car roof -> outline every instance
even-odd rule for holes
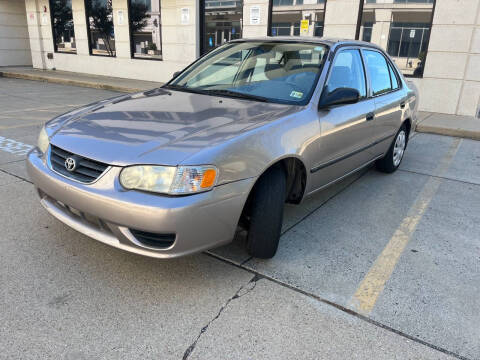
[[[265,37],[243,38],[230,41],[233,42],[249,42],[266,41],[295,42],[303,42],[322,44],[328,45],[332,50],[339,46],[353,45],[360,46],[373,47],[384,51],[376,45],[369,42],[362,41],[349,39],[337,38],[322,37],[304,36],[263,36]]]

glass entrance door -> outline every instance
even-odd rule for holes
[[[203,2],[204,6],[202,12],[204,28],[202,32],[202,54],[207,52],[231,40],[241,38],[242,34],[243,0],[227,0],[223,1],[213,0],[206,0]]]

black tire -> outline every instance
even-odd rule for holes
[[[252,198],[249,208],[249,226],[247,238],[247,250],[250,255],[254,257],[266,259],[273,257],[277,251],[283,219],[283,214],[286,190],[286,178],[284,170],[281,166],[275,166],[262,175],[253,188]]]
[[[400,165],[404,155],[408,142],[408,131],[404,123],[402,125],[395,136],[393,141],[389,149],[384,157],[376,161],[376,168],[380,171],[386,173],[392,173],[397,170]],[[404,142],[403,151],[399,159],[395,159],[395,154],[397,141],[399,140],[403,133],[404,138]]]

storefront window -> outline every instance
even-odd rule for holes
[[[129,0],[129,16],[131,40],[131,49],[133,58],[149,59],[162,60],[161,28],[161,5],[160,0]]]
[[[205,53],[231,40],[242,38],[243,20],[243,0],[205,0],[201,2],[203,8],[201,12],[203,25],[202,46],[202,52]]]
[[[115,39],[113,19],[112,8],[112,0],[85,0],[85,4],[90,52],[93,55],[109,56],[114,57],[115,55]]]
[[[302,35],[323,37],[324,22],[325,6],[326,0],[273,0],[271,10],[271,27],[269,32],[271,36],[298,36]],[[308,27],[301,28],[301,20],[308,21]]]
[[[76,53],[76,47],[72,9],[72,0],[50,0],[51,21],[55,52],[68,53]]]
[[[426,58],[434,7],[434,0],[365,0],[363,4],[357,32],[359,39],[377,44],[385,49],[406,76],[422,77]]]

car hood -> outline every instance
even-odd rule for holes
[[[295,110],[295,106],[213,96],[176,91],[158,89],[148,92],[124,96],[95,104],[62,116],[46,124],[50,131],[50,140],[52,144],[76,154],[112,165],[147,164],[177,165],[190,156],[207,147],[211,147],[227,141],[253,128],[287,115]]]

